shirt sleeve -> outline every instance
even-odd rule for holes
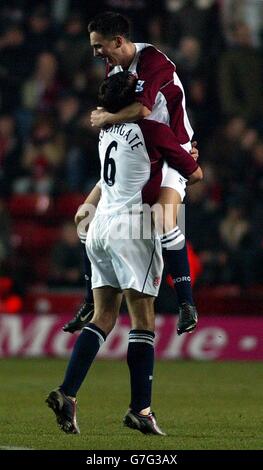
[[[175,169],[183,176],[187,179],[190,177],[193,172],[197,170],[198,166],[197,162],[193,158],[190,153],[185,150],[179,143],[170,127],[164,124],[151,120],[145,119],[139,122],[143,132],[148,153],[151,159],[163,159],[167,162],[169,166]]]
[[[136,90],[136,100],[146,106],[151,111],[155,102],[156,96],[163,86],[173,81],[173,74],[175,71],[175,66],[163,53],[159,51],[153,46],[149,46],[141,51],[137,70],[138,72],[138,82]]]
[[[160,151],[167,162],[169,166],[175,169],[186,178],[188,179],[194,171],[196,171],[199,165],[194,159],[189,152],[188,152],[180,145],[175,136],[173,132],[167,125],[161,124],[158,128],[158,134],[157,138],[158,140],[156,143],[157,147]]]

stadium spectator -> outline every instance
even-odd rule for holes
[[[63,86],[58,76],[58,63],[54,54],[49,52],[43,52],[38,55],[34,74],[23,84],[22,93],[21,105],[28,110],[42,112],[48,112],[54,110],[56,101],[63,88]]]
[[[233,45],[223,53],[220,61],[219,74],[220,96],[222,111],[226,116],[238,115],[255,125],[259,119],[262,119],[262,107],[263,103],[262,84],[262,59],[252,43],[251,31],[246,23],[238,22],[233,24],[232,31]]]
[[[201,143],[209,134],[214,124],[215,119],[211,120],[211,127],[207,124],[211,115],[212,115],[211,108],[213,107],[214,116],[216,113],[215,99],[214,101],[209,94],[209,76],[210,78],[209,64],[207,59],[202,53],[200,40],[193,36],[185,36],[183,35],[180,40],[178,49],[174,53],[176,65],[179,74],[184,85],[185,92],[187,99],[187,108],[190,114],[196,134]]]
[[[251,154],[251,158],[249,162],[250,170],[248,180],[248,184],[249,190],[253,195],[253,202],[258,205],[262,202],[263,192],[263,183],[262,185],[263,179],[263,139],[258,139],[252,149]]]
[[[20,141],[17,135],[16,129],[16,125],[15,120],[12,114],[2,114],[0,117],[0,195],[6,195],[11,193],[13,189],[13,184],[16,178],[21,175],[22,171],[21,166],[21,158],[22,146]]]
[[[226,216],[220,223],[219,230],[222,243],[225,248],[229,261],[229,266],[228,268],[230,277],[229,282],[235,284],[239,284],[246,287],[256,280],[256,274],[253,268],[255,261],[257,251],[252,234],[251,224],[248,219],[244,214],[242,207],[236,202],[229,204]]]
[[[56,50],[59,56],[61,64],[61,75],[71,84],[75,73],[75,72],[83,66],[87,67],[88,60],[91,55],[89,46],[87,40],[83,19],[79,14],[76,13],[69,16],[65,24],[62,32],[56,45]]]
[[[38,56],[43,53],[47,51],[52,52],[54,49],[55,43],[57,36],[55,29],[53,27],[50,15],[48,9],[44,3],[33,8],[27,17],[26,26],[26,48],[28,52],[29,56],[34,63]]]
[[[223,250],[219,243],[218,228],[220,220],[220,191],[218,191],[217,184],[213,167],[209,167],[208,165],[204,165],[204,170],[205,180],[196,185],[188,189],[188,196],[186,216],[186,227],[189,234],[189,238],[202,263],[203,269],[201,277],[198,280],[198,284],[202,284],[203,282],[207,285],[216,283],[219,279],[222,273],[222,264],[226,258]],[[211,227],[208,232],[207,226]]]
[[[225,218],[221,222],[219,227],[220,231],[221,238],[222,240],[229,250],[236,250],[241,245],[242,241],[248,234],[250,230],[250,226],[248,220],[243,216],[242,211],[239,207],[234,205],[229,207]]]
[[[11,235],[11,231],[10,218],[6,209],[5,206],[4,202],[0,199],[0,275],[6,272],[5,270],[7,265],[8,259],[11,253],[11,247],[10,243]]]
[[[202,49],[206,51],[206,55],[215,57],[221,48],[222,38],[222,33],[221,29],[219,3],[215,0],[165,0],[165,6],[166,10],[170,41],[173,46],[177,47],[183,35],[188,36],[194,36],[200,41]]]
[[[27,50],[24,32],[20,24],[7,23],[4,28],[0,37],[0,94],[2,110],[14,112],[20,102],[20,90],[23,83],[31,69],[31,60]]]
[[[231,44],[231,25],[235,22],[239,21],[247,23],[251,31],[252,37],[252,41],[254,46],[259,47],[263,44],[262,40],[263,28],[263,2],[260,0],[225,0],[220,2],[222,11],[222,20],[225,30],[225,34],[227,39]]]
[[[212,163],[219,177],[220,184],[224,189],[226,197],[228,192],[232,190],[232,178],[235,178],[236,172],[240,172],[240,167],[243,165],[241,156],[242,152],[242,144],[241,144],[243,136],[246,132],[247,126],[246,121],[241,117],[235,116],[226,120],[223,125],[217,127],[212,136],[208,140],[203,150],[203,159],[207,162]],[[240,184],[240,179],[237,183]]]
[[[49,283],[50,287],[81,287],[82,285],[83,270],[82,261],[82,251],[79,242],[74,223],[68,222],[63,225],[61,233],[61,239],[54,245],[51,256],[51,264],[49,276]]]
[[[65,183],[61,189],[65,191],[74,191],[79,192],[83,190],[88,177],[87,169],[88,159],[84,148],[80,125],[81,111],[81,102],[76,93],[72,90],[69,90],[62,93],[59,97],[56,104],[57,116],[57,124],[59,129],[65,140],[65,160],[63,166],[64,183]]]
[[[90,113],[86,111],[82,100],[73,88],[60,94],[57,103],[57,122],[60,130],[64,136],[65,140],[65,158],[63,172],[65,178],[64,183],[63,190],[67,191],[86,192],[92,188],[98,179],[99,175],[99,162],[97,157],[98,147],[98,131],[90,125]]]
[[[46,115],[40,115],[33,124],[31,140],[26,144],[22,160],[22,166],[25,173],[24,177],[20,178],[16,181],[15,188],[16,192],[30,192],[46,193],[59,192],[59,183],[61,180],[61,169],[65,155],[65,140],[64,135],[58,132],[54,120]]]

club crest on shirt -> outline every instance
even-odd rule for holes
[[[157,277],[155,277],[153,281],[153,285],[154,287],[158,287],[160,285],[161,279],[158,275]]]
[[[135,92],[138,93],[143,91],[145,81],[143,80],[138,80],[136,86]]]

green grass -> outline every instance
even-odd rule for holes
[[[58,429],[52,411],[48,409],[44,401],[47,393],[61,383],[67,361],[56,359],[1,359],[0,364],[1,376],[0,399],[0,414],[1,418],[0,447],[9,446],[38,449],[60,449],[111,450],[129,449],[133,450],[242,449],[263,449],[263,416],[262,397],[263,383],[262,364],[258,362],[187,362],[179,361],[157,362],[155,370],[153,408],[157,413],[159,425],[167,432],[168,437],[148,436],[122,426],[122,417],[129,403],[129,393],[128,370],[125,362],[113,361],[97,361],[93,367],[79,394],[78,420],[81,431],[79,436],[66,435]]]

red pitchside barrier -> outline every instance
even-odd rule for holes
[[[158,315],[156,319],[156,357],[160,359],[226,360],[263,360],[263,344],[262,340],[263,318],[259,317],[223,317],[218,316],[202,317],[194,333],[177,336],[176,331],[177,317]],[[49,356],[64,357],[69,355],[77,336],[63,332],[62,325],[72,317],[69,315],[1,315],[0,316],[0,357],[18,356],[27,357]],[[128,316],[121,316],[118,323],[99,352],[99,358],[125,359],[130,325]]]

